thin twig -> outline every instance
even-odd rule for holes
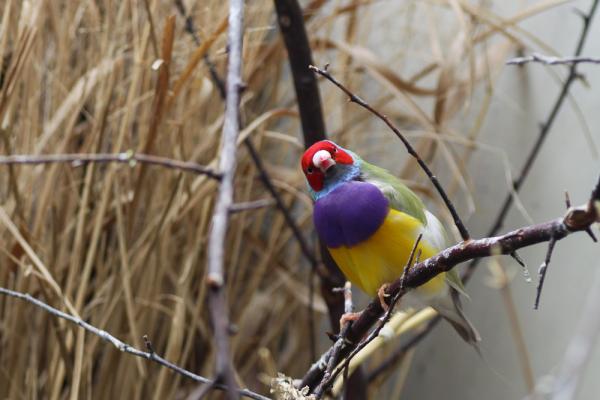
[[[192,17],[189,15],[187,13],[183,0],[174,0],[176,7],[181,15],[185,20],[185,29],[192,38],[197,47],[200,45],[200,39],[197,34]],[[225,82],[221,78],[218,73],[215,65],[212,61],[208,54],[204,54],[203,59],[205,64],[208,68],[212,79],[216,86],[222,99],[224,100],[226,96],[226,88]]]
[[[244,142],[248,152],[258,171],[259,176],[265,187],[273,197],[278,208],[282,213],[286,222],[290,228],[299,245],[302,252],[309,261],[314,270],[316,269],[317,261],[313,250],[311,250],[300,229],[291,214],[290,210],[286,206],[271,180],[255,147],[251,140],[248,137]]]
[[[124,163],[134,167],[137,163],[152,165],[199,174],[205,175],[213,179],[220,180],[222,175],[210,168],[190,161],[182,161],[148,154],[136,153],[132,151],[118,153],[95,153],[91,154],[85,153],[56,154],[40,155],[18,155],[0,156],[0,165],[33,165],[57,163],[70,163],[74,167],[78,167],[90,163]]]
[[[208,266],[207,283],[209,287],[208,295],[211,319],[215,334],[216,356],[216,381],[223,380],[228,387],[228,398],[237,399],[237,384],[230,354],[229,341],[229,322],[224,281],[225,248],[224,248],[228,224],[229,209],[233,203],[234,179],[236,163],[236,143],[240,126],[240,115],[239,108],[241,92],[243,85],[241,77],[244,0],[231,0],[229,7],[229,29],[228,33],[229,53],[227,81],[227,92],[219,169],[223,174],[213,213],[212,226],[209,234],[207,262]]]
[[[470,239],[470,235],[458,214],[454,206],[437,178],[398,128],[393,124],[389,118],[372,107],[365,101],[347,88],[337,80],[325,69],[321,69],[311,64],[309,68],[316,73],[324,77],[335,85],[340,89],[348,96],[350,101],[363,107],[383,121],[396,135],[403,143],[407,151],[416,161],[429,178],[442,198],[446,206],[453,218],[455,224],[463,240],[466,241]]]
[[[529,56],[523,57],[518,57],[510,59],[505,63],[508,65],[521,65],[532,62],[545,64],[546,65],[570,65],[584,63],[600,64],[600,58],[588,57],[577,56],[573,57],[558,57],[548,56],[541,54],[537,53],[533,53]]]
[[[150,360],[160,365],[170,369],[185,377],[204,384],[213,384],[214,381],[196,374],[164,359],[155,352],[147,336],[144,334],[144,341],[148,351],[144,352],[122,341],[109,333],[90,324],[79,318],[59,310],[28,294],[0,287],[0,294],[23,300],[40,308],[52,315],[70,322],[82,328],[88,332],[100,338],[116,347],[120,351],[139,357]],[[239,389],[238,393],[243,396],[254,399],[263,400],[268,400],[269,398],[246,389]],[[227,390],[226,386],[216,382],[213,387],[219,390]]]

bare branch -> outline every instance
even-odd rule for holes
[[[91,163],[119,163],[128,164],[134,167],[137,163],[153,165],[198,174],[205,175],[213,179],[220,180],[222,176],[209,167],[204,166],[190,161],[181,161],[164,157],[128,151],[120,153],[76,153],[64,154],[30,155],[26,154],[18,155],[0,156],[0,165],[33,165],[57,163],[70,163],[73,167],[77,167]]]
[[[181,375],[194,381],[206,384],[213,384],[214,389],[221,390],[227,390],[226,386],[209,379],[196,374],[177,365],[168,361],[156,354],[148,337],[144,334],[144,341],[148,351],[144,352],[122,341],[109,333],[90,324],[79,318],[61,311],[28,294],[14,291],[0,286],[0,294],[26,301],[42,309],[52,315],[70,322],[97,336],[116,347],[120,351],[139,357],[150,360],[160,365],[172,370]],[[254,399],[261,400],[269,400],[269,398],[246,389],[239,389],[238,393],[243,396]]]
[[[350,101],[355,103],[363,107],[383,121],[396,135],[402,142],[410,155],[415,158],[420,167],[424,171],[431,181],[442,198],[447,208],[451,214],[455,224],[463,240],[466,241],[470,239],[470,235],[458,214],[454,206],[436,177],[427,165],[418,154],[399,129],[391,122],[389,118],[372,107],[366,102],[351,91],[338,81],[325,69],[321,69],[310,64],[309,68],[316,73],[326,78],[348,95]]]
[[[585,63],[600,64],[600,58],[588,57],[577,56],[571,57],[563,57],[563,58],[548,56],[537,53],[533,53],[529,56],[523,57],[518,57],[510,59],[505,63],[508,65],[523,65],[527,63],[533,62],[548,65],[572,65],[576,64]]]
[[[228,388],[228,399],[237,399],[237,385],[230,354],[229,341],[229,322],[224,281],[224,274],[225,252],[224,247],[228,224],[229,209],[233,203],[234,179],[236,163],[236,143],[239,132],[240,120],[239,106],[241,92],[243,85],[241,77],[244,0],[230,0],[229,11],[229,29],[228,34],[229,54],[227,80],[227,92],[222,139],[219,168],[223,175],[215,205],[208,242],[208,266],[207,283],[209,287],[208,296],[209,300],[211,320],[215,334],[216,356],[216,381],[223,380]]]

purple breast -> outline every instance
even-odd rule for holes
[[[320,239],[329,247],[334,248],[342,246],[352,246],[366,240],[376,232],[383,222],[389,211],[387,199],[377,187],[369,183],[353,181],[342,184],[330,193],[315,202],[313,218],[315,226]]]

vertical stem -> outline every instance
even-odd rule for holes
[[[229,346],[229,323],[224,282],[225,242],[227,230],[229,209],[233,202],[233,196],[234,188],[233,183],[236,165],[236,143],[239,132],[239,113],[240,91],[243,86],[241,78],[242,55],[243,19],[244,0],[230,0],[228,41],[229,47],[229,54],[227,76],[227,94],[225,108],[225,116],[222,139],[219,168],[223,175],[214,210],[208,245],[208,269],[207,282],[209,286],[209,301],[211,318],[215,334],[216,356],[216,381],[222,380],[228,386],[228,398],[233,399],[238,398],[237,390]]]

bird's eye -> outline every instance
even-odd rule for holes
[[[337,148],[334,147],[333,149],[333,153],[336,153],[337,152]]]
[[[308,174],[312,174],[313,173],[313,169],[312,167],[308,167],[306,171],[307,171]]]

